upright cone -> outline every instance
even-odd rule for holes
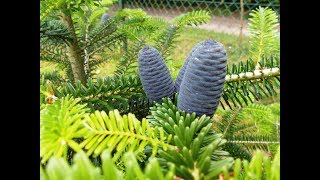
[[[206,40],[203,44],[198,47],[192,54],[192,56],[188,64],[181,83],[178,98],[178,109],[191,113],[195,112],[195,113],[200,116],[204,114],[210,116],[214,114],[219,104],[221,95],[223,92],[223,88],[225,80],[227,64],[227,59],[226,52],[224,46],[220,43],[213,40]]]
[[[138,63],[139,75],[145,92],[150,102],[156,101],[159,102],[164,97],[172,97],[174,93],[174,84],[169,71],[166,65],[158,51],[154,48],[149,46],[145,46],[139,53],[138,58]]]
[[[105,13],[101,16],[100,25],[102,25],[110,18],[109,14]]]

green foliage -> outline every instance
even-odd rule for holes
[[[149,108],[150,104],[149,100],[145,97],[144,98],[140,98],[132,99],[129,100],[129,105],[127,109],[123,111],[125,112],[123,113],[127,113],[131,112],[135,114],[138,119],[142,119],[146,117],[149,113]]]
[[[129,107],[130,101],[135,99],[136,100],[144,99],[146,98],[139,78],[135,76],[112,76],[114,77],[98,78],[95,82],[90,79],[88,80],[87,84],[82,84],[79,82],[75,84],[70,83],[66,82],[63,86],[59,87],[53,87],[54,93],[59,99],[69,94],[76,98],[80,98],[80,102],[88,104],[88,107],[91,108],[91,111],[98,110],[103,110],[107,111],[115,109],[119,109],[121,113],[125,112]]]
[[[272,118],[274,123],[280,123],[280,103],[278,102],[271,104],[268,106],[270,109],[273,116]]]
[[[280,67],[279,59],[271,57],[272,58],[264,58],[259,61],[259,64],[263,71],[255,70],[255,65],[253,61],[249,59],[245,62],[239,62],[237,65],[233,64],[229,66],[227,71],[226,82],[224,85],[224,91],[220,103],[223,109],[229,108],[232,109],[239,106],[243,107],[263,98],[275,96],[279,94],[280,82],[280,69],[277,70],[276,73],[272,73],[271,70],[275,70]],[[268,73],[264,73],[264,69],[268,69]]]
[[[167,174],[163,174],[159,165],[158,161],[154,158],[150,158],[149,162],[144,171],[140,168],[136,158],[133,153],[129,152],[124,155],[124,159],[126,172],[125,174],[118,170],[114,163],[113,164],[111,155],[108,150],[104,150],[101,155],[102,163],[102,167],[95,167],[90,161],[83,151],[77,153],[74,157],[73,163],[71,167],[65,159],[59,158],[54,157],[49,160],[48,164],[45,169],[40,165],[40,180],[58,180],[65,179],[94,180],[102,180],[109,179],[107,180],[140,179],[138,180],[148,179],[152,180],[173,179],[174,177],[174,168],[172,167]]]
[[[252,71],[257,70],[255,67],[256,65],[253,60],[249,58],[248,60],[239,62],[237,63],[230,64],[227,68],[227,74],[231,75],[232,74],[238,74],[248,72],[254,72]],[[278,57],[274,56],[271,56],[267,58],[261,58],[258,62],[259,65],[261,69],[272,68],[280,68],[280,61]]]
[[[140,50],[145,46],[147,40],[155,31],[161,27],[161,24],[156,21],[154,17],[148,16],[143,10],[139,9],[123,9],[119,11],[118,10],[117,15],[123,23],[119,27],[119,31],[126,35],[126,39],[124,42],[125,50],[121,57],[119,62],[116,67],[116,71],[113,73],[116,75],[136,74],[137,68],[137,64],[138,54]]]
[[[85,36],[83,44],[83,49],[85,49],[89,52],[87,52],[90,56],[90,57],[95,53],[102,51],[106,49],[112,50],[119,45],[120,41],[124,37],[122,33],[118,32],[118,30],[117,23],[121,23],[118,19],[114,17],[110,17],[110,19],[102,25],[96,26],[95,26],[88,32],[86,32],[87,34],[82,35]]]
[[[57,44],[53,42],[48,41],[42,46],[40,46],[40,59],[41,61],[52,62],[56,64],[58,64],[58,68],[67,76],[69,81],[73,81],[74,79],[73,74],[71,69],[71,65],[66,54],[67,53],[65,49],[67,45],[63,44]]]
[[[207,22],[211,20],[210,13],[209,11],[202,10],[198,10],[196,11],[192,11],[188,13],[184,14],[181,15],[173,19],[173,21],[176,25],[177,27],[181,27],[187,25],[196,25],[194,26],[200,25]]]
[[[95,28],[102,15],[103,14],[109,10],[109,8],[108,7],[113,4],[112,0],[101,0],[103,1],[98,1],[98,3],[99,4],[93,5],[86,3],[80,4],[76,11],[74,11],[73,15],[73,19],[77,22],[77,26],[79,32],[80,30],[82,35],[88,32],[93,28]]]
[[[123,9],[119,11],[118,10],[117,15],[123,20],[123,24],[119,27],[119,30],[123,32],[127,36],[128,40],[132,41],[133,46],[136,42],[146,41],[150,40],[159,31],[166,23],[163,19],[157,18],[149,15],[141,9]]]
[[[46,20],[41,22],[40,27],[40,37],[42,41],[42,43],[46,43],[44,42],[49,41],[59,44],[65,43],[72,40],[72,38],[68,29],[65,25],[61,23],[61,21],[53,19],[49,19],[51,20]]]
[[[130,66],[136,61],[138,52],[145,44],[145,39],[152,39],[154,32],[160,29],[165,23],[163,20],[146,15],[146,13],[140,9],[124,9],[117,12],[116,16],[110,18],[106,23],[97,26],[96,18],[106,9],[97,8],[96,6],[89,7],[87,4],[81,4],[77,10],[78,11],[73,11],[73,19],[75,22],[75,32],[78,39],[81,50],[80,54],[85,63],[86,76],[93,78],[95,69],[104,62],[111,57],[117,47],[121,46],[121,43],[126,37],[133,42],[129,42],[130,47],[125,51],[120,60],[120,64],[118,65],[116,74],[120,75],[125,73],[130,69],[132,69],[136,66]],[[63,25],[59,26],[61,23],[57,20],[47,23],[42,23],[42,27],[41,60],[53,62],[61,64],[68,70],[67,74],[71,76],[67,77],[72,81],[73,80],[72,73],[65,49],[68,44],[71,39],[66,39],[67,35],[67,28]],[[52,49],[51,45],[53,41],[55,44],[60,43],[58,47]],[[49,33],[45,33],[51,29],[55,33],[54,36]],[[49,38],[51,43],[47,43]],[[56,22],[56,26],[53,22]]]
[[[101,25],[97,25],[97,17],[105,11],[104,7],[91,6],[91,1],[83,3],[71,3],[72,16],[74,23],[74,29],[80,49],[79,53],[84,62],[86,77],[94,78],[96,68],[107,60],[110,59],[116,48],[122,46],[120,42],[124,41],[125,51],[120,58],[120,62],[117,67],[116,75],[130,74],[136,72],[136,65],[137,53],[146,43],[154,45],[160,52],[167,62],[170,58],[169,55],[173,48],[179,33],[182,31],[185,26],[199,25],[203,23],[207,22],[211,19],[209,12],[201,10],[187,13],[175,18],[171,24],[167,24],[164,20],[150,16],[140,9],[125,9],[118,11],[114,17],[110,17],[107,22]],[[74,40],[65,26],[58,20],[43,21],[41,28],[41,60],[53,62],[60,64],[65,69],[70,81],[74,81],[73,73],[67,55],[66,47]],[[58,46],[52,48],[52,44],[58,44]]]
[[[130,113],[127,115],[120,116],[118,109],[113,111],[109,111],[109,116],[103,111],[96,111],[93,113],[85,116],[84,125],[89,129],[88,133],[84,136],[84,141],[81,142],[80,147],[87,150],[86,155],[96,157],[100,155],[104,149],[108,149],[110,152],[114,152],[112,159],[115,162],[122,156],[124,152],[133,152],[136,154],[142,153],[147,145],[152,145],[152,156],[156,155],[159,147],[163,148],[165,150],[174,148],[173,146],[166,143],[166,140],[170,142],[171,137],[166,137],[164,134],[163,129],[159,129],[151,128],[145,118],[140,122],[134,115]]]
[[[257,149],[261,149],[270,153],[269,146],[275,144],[279,144],[279,128],[275,128],[277,124],[271,121],[272,115],[271,110],[267,106],[255,104],[252,104],[247,107],[226,111],[221,120],[215,122],[214,127],[217,131],[223,134],[223,136],[227,141],[226,145],[224,146],[224,150],[228,151],[232,156],[232,157],[250,160],[252,156],[252,152]],[[255,118],[248,119],[249,116],[253,116]],[[258,124],[257,121],[261,121]]]
[[[169,134],[174,134],[176,133],[174,129],[172,127],[175,125],[179,125],[179,121],[184,122],[182,123],[186,126],[191,126],[191,123],[197,119],[196,115],[195,113],[191,114],[186,113],[182,111],[179,111],[176,105],[177,103],[177,95],[175,95],[173,103],[172,100],[168,98],[164,98],[162,99],[163,103],[156,103],[154,106],[150,107],[150,109],[151,115],[147,116],[148,121],[154,126],[163,127],[166,133]],[[191,132],[196,133],[201,129],[207,126],[211,121],[209,117],[203,116],[202,115],[200,123],[195,130]],[[182,136],[184,134],[180,134],[181,139],[182,138],[187,138]],[[190,142],[186,144],[186,145],[190,145]]]
[[[223,173],[226,180],[248,180],[252,179],[271,180],[280,180],[280,146],[278,146],[277,152],[273,159],[263,153],[262,151],[258,150],[255,153],[255,154],[250,162],[246,160],[241,161],[240,159],[236,159],[233,169],[233,175],[228,175],[230,174],[226,171]]]
[[[123,9],[117,12],[117,15],[123,18],[127,18],[131,19],[138,18],[145,18],[147,14],[147,13],[145,12],[141,9],[130,9],[124,8],[126,9]]]
[[[60,8],[58,7],[62,5],[62,4],[66,2],[66,0],[40,0],[40,19],[41,21],[44,20],[45,17],[47,17],[49,13],[50,13],[54,10]]]
[[[67,8],[73,10],[71,11],[75,12],[83,10],[84,5],[85,6],[92,7],[97,7],[97,6],[106,8],[108,6],[114,3],[116,1],[112,0],[66,0],[40,0],[40,21],[45,20],[47,17],[48,16],[52,15],[62,10],[61,8],[62,6],[66,6]]]
[[[41,162],[45,163],[51,156],[67,158],[67,150],[69,146],[72,149],[77,152],[81,150],[79,144],[72,139],[81,137],[85,134],[87,130],[83,124],[82,120],[85,116],[88,109],[83,105],[78,103],[81,99],[75,99],[69,96],[64,97],[50,105],[40,111],[40,157],[42,158]]]
[[[41,128],[41,133],[40,137],[41,149],[40,157],[42,158],[41,162],[45,163],[51,156],[67,158],[68,154],[67,150],[70,148],[77,153],[81,150],[85,150],[88,157],[92,155],[93,158],[98,157],[104,149],[108,149],[109,151],[114,153],[112,158],[114,162],[118,161],[124,152],[134,152],[137,156],[142,153],[147,145],[153,148],[151,156],[155,156],[159,148],[164,150],[173,149],[173,146],[165,142],[171,140],[171,136],[166,136],[162,128],[151,128],[145,118],[141,122],[131,113],[121,116],[118,110],[109,111],[108,115],[103,111],[96,111],[93,113],[87,114],[88,109],[84,105],[79,104],[80,100],[79,98],[75,99],[68,95],[56,101],[52,104],[46,106],[41,112],[41,120],[40,124]]]
[[[106,110],[119,109],[121,113],[128,113],[133,105],[136,111],[132,112],[140,118],[146,117],[135,112],[139,111],[146,115],[147,113],[148,105],[145,101],[145,95],[140,80],[137,76],[131,76],[121,75],[124,71],[130,72],[126,61],[122,61],[123,65],[116,70],[117,76],[111,77],[107,77],[104,79],[99,78],[96,82],[91,80],[85,85],[66,83],[61,87],[57,88],[54,88],[56,97],[62,97],[71,94],[75,97],[80,97],[83,102],[87,103],[92,110]],[[228,73],[227,78],[229,77],[224,86],[224,90],[220,104],[225,110],[228,106],[231,109],[239,106],[243,107],[263,98],[275,96],[279,93],[280,81],[280,73],[273,75],[263,75],[263,70],[259,71],[262,75],[255,77],[254,62],[250,60],[244,63],[241,62],[236,65],[234,64],[228,67]],[[275,69],[280,67],[279,61],[273,57],[269,59],[262,59],[259,63],[261,67],[268,69],[272,68]],[[135,54],[126,58],[133,60],[132,62],[136,61],[133,57],[137,57],[137,50],[129,51]],[[240,78],[240,75],[246,74],[251,73],[253,78]],[[141,46],[143,46],[143,43],[136,46],[136,50]],[[236,79],[232,79],[234,75],[238,77]],[[141,104],[141,109],[136,106]]]
[[[64,78],[61,74],[60,75],[58,71],[55,70],[53,71],[40,73],[40,84],[45,84],[46,81],[50,81],[52,83],[56,85],[59,85],[66,80]]]
[[[162,32],[156,37],[155,44],[155,48],[158,49],[161,55],[164,59],[166,61],[170,60],[170,57],[169,59],[171,52],[176,47],[177,41],[178,43],[177,38],[179,37],[179,33],[178,28],[177,26],[171,24]]]
[[[79,104],[80,99],[69,98],[69,95],[56,101],[52,104],[45,107],[41,112],[41,123],[40,121],[41,131],[40,139],[41,147],[41,161],[44,165],[50,158],[48,165],[46,163],[47,173],[41,170],[43,179],[64,179],[67,175],[77,179],[85,177],[89,177],[95,179],[100,178],[99,170],[93,167],[87,157],[91,156],[96,157],[101,155],[102,151],[106,149],[113,153],[112,161],[119,163],[125,152],[133,152],[136,157],[145,150],[146,146],[152,147],[152,156],[156,155],[159,148],[165,150],[175,148],[164,141],[170,141],[171,136],[167,137],[162,129],[154,128],[150,127],[145,118],[141,122],[137,120],[134,115],[130,113],[121,117],[118,110],[110,111],[108,116],[104,111],[96,111],[88,115],[86,106]],[[164,177],[160,171],[160,167],[156,160],[150,158],[150,162],[146,167],[146,173],[144,177],[150,177],[154,173]],[[138,175],[137,169],[140,166],[135,162],[125,160],[125,164],[128,178]],[[69,148],[76,152],[86,150],[86,158],[75,156],[72,162],[72,168],[68,167],[67,158],[70,158],[68,151]],[[173,176],[173,173],[169,173],[167,176]],[[103,167],[107,172],[109,168]],[[132,157],[127,154],[127,159]],[[116,173],[115,177],[118,177],[119,173]],[[134,168],[135,172],[129,169]],[[64,157],[61,159],[58,157]]]
[[[158,50],[165,61],[169,60],[173,49],[178,41],[176,40],[179,35],[186,26],[197,25],[195,26],[208,22],[211,18],[209,12],[201,10],[197,11],[193,11],[188,13],[183,14],[177,17],[170,24],[161,19],[146,15],[146,13],[140,9],[124,9],[118,12],[119,16],[128,20],[119,28],[128,37],[129,43],[128,41],[129,46],[126,52],[122,57],[115,73],[118,75],[122,74],[126,74],[135,73],[137,65],[137,60],[136,62],[138,51],[147,44],[150,44]]]
[[[265,57],[269,57],[270,55],[279,56],[280,52],[280,36],[278,31],[276,28],[279,26],[277,14],[272,10],[267,7],[266,8],[260,7],[253,11],[248,15],[252,16],[249,19],[249,26],[248,28],[250,32],[250,50],[251,56],[254,62],[258,62],[261,58]]]
[[[84,61],[84,66],[83,67],[86,78],[94,78],[94,71],[97,67],[110,58],[112,52],[106,53],[106,49],[113,50],[120,45],[120,43],[124,37],[123,33],[118,31],[118,27],[119,19],[112,17],[108,21],[101,25],[98,22],[98,17],[108,9],[107,6],[112,4],[112,1],[108,0],[101,1],[91,0],[82,1],[74,0],[61,2],[59,5],[55,6],[55,3],[50,0],[41,2],[41,7],[54,6],[54,11],[49,13],[53,16],[41,19],[41,26],[40,30],[41,44],[40,60],[42,60],[57,63],[62,66],[70,81],[74,81],[73,71],[71,67],[70,57],[67,56],[68,53],[72,54],[76,53],[78,57],[77,61]],[[62,18],[58,18],[61,14],[70,18],[69,20]],[[67,48],[72,45],[74,49]],[[108,54],[103,56],[102,54]]]
[[[65,80],[57,71],[52,71],[48,72],[40,73],[40,108],[43,109],[49,100],[49,98],[53,98],[52,101],[55,98],[53,93],[52,86],[57,86],[61,84],[61,83],[66,81]]]
[[[49,155],[41,156],[44,164],[51,156],[54,163],[49,162],[41,170],[41,177],[44,179],[48,178],[71,177],[79,179],[81,177],[96,179],[104,178],[105,172],[112,173],[113,177],[122,179],[135,177],[139,179],[151,178],[156,174],[166,180],[168,176],[187,179],[213,179],[230,169],[234,161],[225,150],[229,147],[229,151],[233,157],[240,157],[242,152],[244,157],[248,153],[251,159],[250,148],[257,147],[262,144],[272,143],[268,136],[256,135],[254,124],[246,123],[240,123],[248,113],[258,117],[270,117],[271,109],[267,110],[263,105],[251,105],[235,113],[226,111],[222,121],[216,125],[210,117],[203,116],[199,117],[194,114],[188,114],[178,110],[176,106],[177,100],[175,95],[174,103],[170,98],[164,98],[161,104],[157,103],[150,108],[151,114],[140,122],[131,114],[120,116],[118,109],[107,113],[103,111],[96,111],[90,114],[86,113],[87,109],[82,105],[77,104],[81,100],[70,98],[69,95],[45,107],[41,112],[41,155],[44,148]],[[108,165],[113,167],[115,162],[118,168],[122,169],[124,174],[115,168],[104,167],[105,159],[101,157],[101,162],[94,167],[88,159],[78,158],[77,154],[71,162],[71,166],[65,161],[68,149],[78,152],[87,151],[80,156],[97,158],[105,155],[104,150],[112,151],[112,158],[109,154]],[[141,164],[136,161],[128,162],[128,158],[137,158],[146,167],[144,172],[140,169]],[[147,162],[145,157],[149,157],[149,151],[152,157]],[[217,134],[212,128],[214,124],[217,129]],[[56,157],[65,157],[57,161]],[[127,155],[127,151],[133,154]]]
[[[161,168],[157,159],[155,158],[150,158],[144,171],[143,173],[139,166],[132,153],[128,153],[124,155],[124,156],[126,167],[126,179],[141,179],[141,180],[145,179],[156,180],[173,179],[174,177],[174,165],[171,166],[169,170],[166,174],[164,174]]]
[[[81,22],[78,28],[76,25],[77,35],[81,51],[82,52],[78,52],[81,57],[85,62],[87,77],[93,77],[93,73],[96,68],[108,59],[113,50],[120,45],[121,40],[123,39],[124,35],[117,31],[117,25],[115,25],[119,22],[116,18],[112,18],[102,25],[97,26],[86,26],[87,30],[83,31],[82,30]],[[65,69],[70,71],[72,69],[66,67],[71,67],[70,63],[66,55],[67,51],[67,47],[72,40],[68,35],[67,28],[58,21],[52,21],[51,19],[50,23],[43,23],[42,29],[46,29],[51,28],[53,32],[47,30],[43,33],[41,37],[40,56],[40,60],[42,60],[57,63],[62,65],[67,68]],[[73,74],[67,71],[66,72],[69,76],[69,80],[73,80]],[[102,53],[106,53],[104,49],[109,48],[107,55],[101,56]],[[56,22],[56,25],[52,22]],[[51,26],[55,25],[54,27]]]
[[[46,81],[42,78],[40,84],[40,109],[43,109],[45,106],[46,103],[47,105],[48,97],[52,96],[51,95],[51,91],[50,93],[51,87],[50,89],[49,83],[50,82]]]
[[[173,22],[166,26],[166,28],[161,32],[157,35],[155,35],[153,48],[154,47],[159,51],[161,55],[164,59],[166,61],[171,60],[170,55],[175,47],[176,43],[178,42],[177,39],[179,35],[183,30],[185,26],[200,25],[207,22],[211,20],[211,17],[209,12],[204,10],[196,10],[198,11],[194,11],[183,14],[177,17],[172,20]]]
[[[87,63],[86,66],[87,74],[87,78],[94,78],[94,71],[102,64],[106,62],[110,58],[120,45],[121,41],[125,38],[124,34],[118,31],[117,24],[121,22],[117,19],[112,17],[106,22],[102,26],[97,26],[89,30],[83,35],[86,39],[81,43],[85,44],[82,47],[84,53],[83,57]]]
[[[65,159],[61,158],[52,157],[45,168],[40,165],[40,180],[81,179],[107,179],[111,180],[130,179],[173,179],[175,172],[174,165],[171,166],[168,172],[165,175],[159,165],[159,160],[155,158],[150,158],[146,167],[142,170],[133,154],[129,152],[124,155],[125,169],[125,174],[119,171],[112,161],[111,156],[108,150],[105,150],[101,155],[102,163],[102,167],[95,167],[90,161],[83,151],[81,151],[74,156],[73,164],[70,166]],[[227,180],[247,180],[251,179],[274,180],[280,180],[280,147],[279,145],[276,156],[272,159],[264,154],[261,151],[257,151],[250,162],[246,160],[241,161],[240,158],[236,160],[232,168],[232,173],[229,173],[226,167],[222,168],[223,172],[220,176]]]
[[[255,103],[247,106],[242,109],[241,112],[243,115],[243,119],[249,121],[247,120],[254,122],[255,124],[258,128],[256,132],[258,134],[271,135],[269,136],[277,137],[279,134],[279,132],[275,131],[276,127],[279,122],[280,118],[280,112],[273,112],[272,109],[273,106],[277,107],[278,111],[280,108],[279,103],[276,103],[268,106],[260,104],[255,104]],[[275,105],[279,104],[278,105],[278,106]]]
[[[176,146],[177,149],[165,151],[159,151],[160,156],[159,159],[161,165],[166,169],[168,169],[171,163],[175,164],[175,168],[177,176],[186,179],[211,179],[217,176],[221,171],[223,166],[232,166],[233,158],[228,157],[228,152],[221,150],[221,146],[227,141],[221,138],[221,134],[214,133],[212,126],[212,119],[204,115],[200,117],[196,117],[195,113],[189,114],[178,110],[176,104],[172,102],[170,98],[163,98],[161,104],[157,103],[150,109],[152,114],[146,117],[153,126],[163,128],[166,133],[173,136],[173,140],[171,143]]]
[[[145,41],[137,41],[137,42],[128,47],[127,51],[124,54],[120,59],[119,63],[116,67],[114,74],[118,76],[132,74],[137,74],[137,64],[138,54],[141,49],[146,45]]]
[[[60,43],[60,41],[56,42],[44,41],[46,42],[42,43],[41,42],[42,40],[40,41],[41,45],[40,46],[40,60],[57,63],[66,66],[70,65],[67,59],[65,47],[66,47],[65,45]]]

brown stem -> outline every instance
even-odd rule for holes
[[[81,57],[81,53],[80,55],[81,50],[78,44],[77,36],[76,35],[73,21],[71,15],[68,13],[70,13],[70,9],[68,9],[66,5],[63,5],[62,7],[63,11],[61,19],[63,23],[65,23],[71,34],[72,38],[72,39],[67,46],[67,55],[70,63],[74,78],[75,81],[79,80],[80,81],[83,83],[86,83],[87,81],[85,72],[84,67],[84,63]]]

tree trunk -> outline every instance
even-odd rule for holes
[[[71,40],[67,46],[67,55],[69,59],[71,66],[74,78],[75,81],[79,80],[80,81],[83,83],[86,83],[87,81],[85,72],[84,67],[84,63],[82,58],[81,57],[81,50],[78,44],[78,40],[76,36],[72,18],[70,14],[65,14],[70,12],[70,10],[65,6],[63,6],[63,11],[61,19],[63,23],[65,23],[71,33],[73,40]]]

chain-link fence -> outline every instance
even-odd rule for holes
[[[268,7],[275,11],[278,15],[280,22],[280,0],[119,0],[119,3],[113,7],[113,10],[116,10],[124,8],[141,8],[150,15],[163,18],[163,19],[170,20],[179,15],[183,13],[189,12],[193,10],[207,10],[211,12],[212,17],[211,21],[205,24],[198,26],[200,28],[215,32],[226,33],[234,36],[238,39],[249,35],[248,26],[248,21],[249,13],[253,10],[260,6],[264,7]],[[240,56],[246,52],[238,52]],[[238,47],[237,51],[242,51],[242,49]]]

